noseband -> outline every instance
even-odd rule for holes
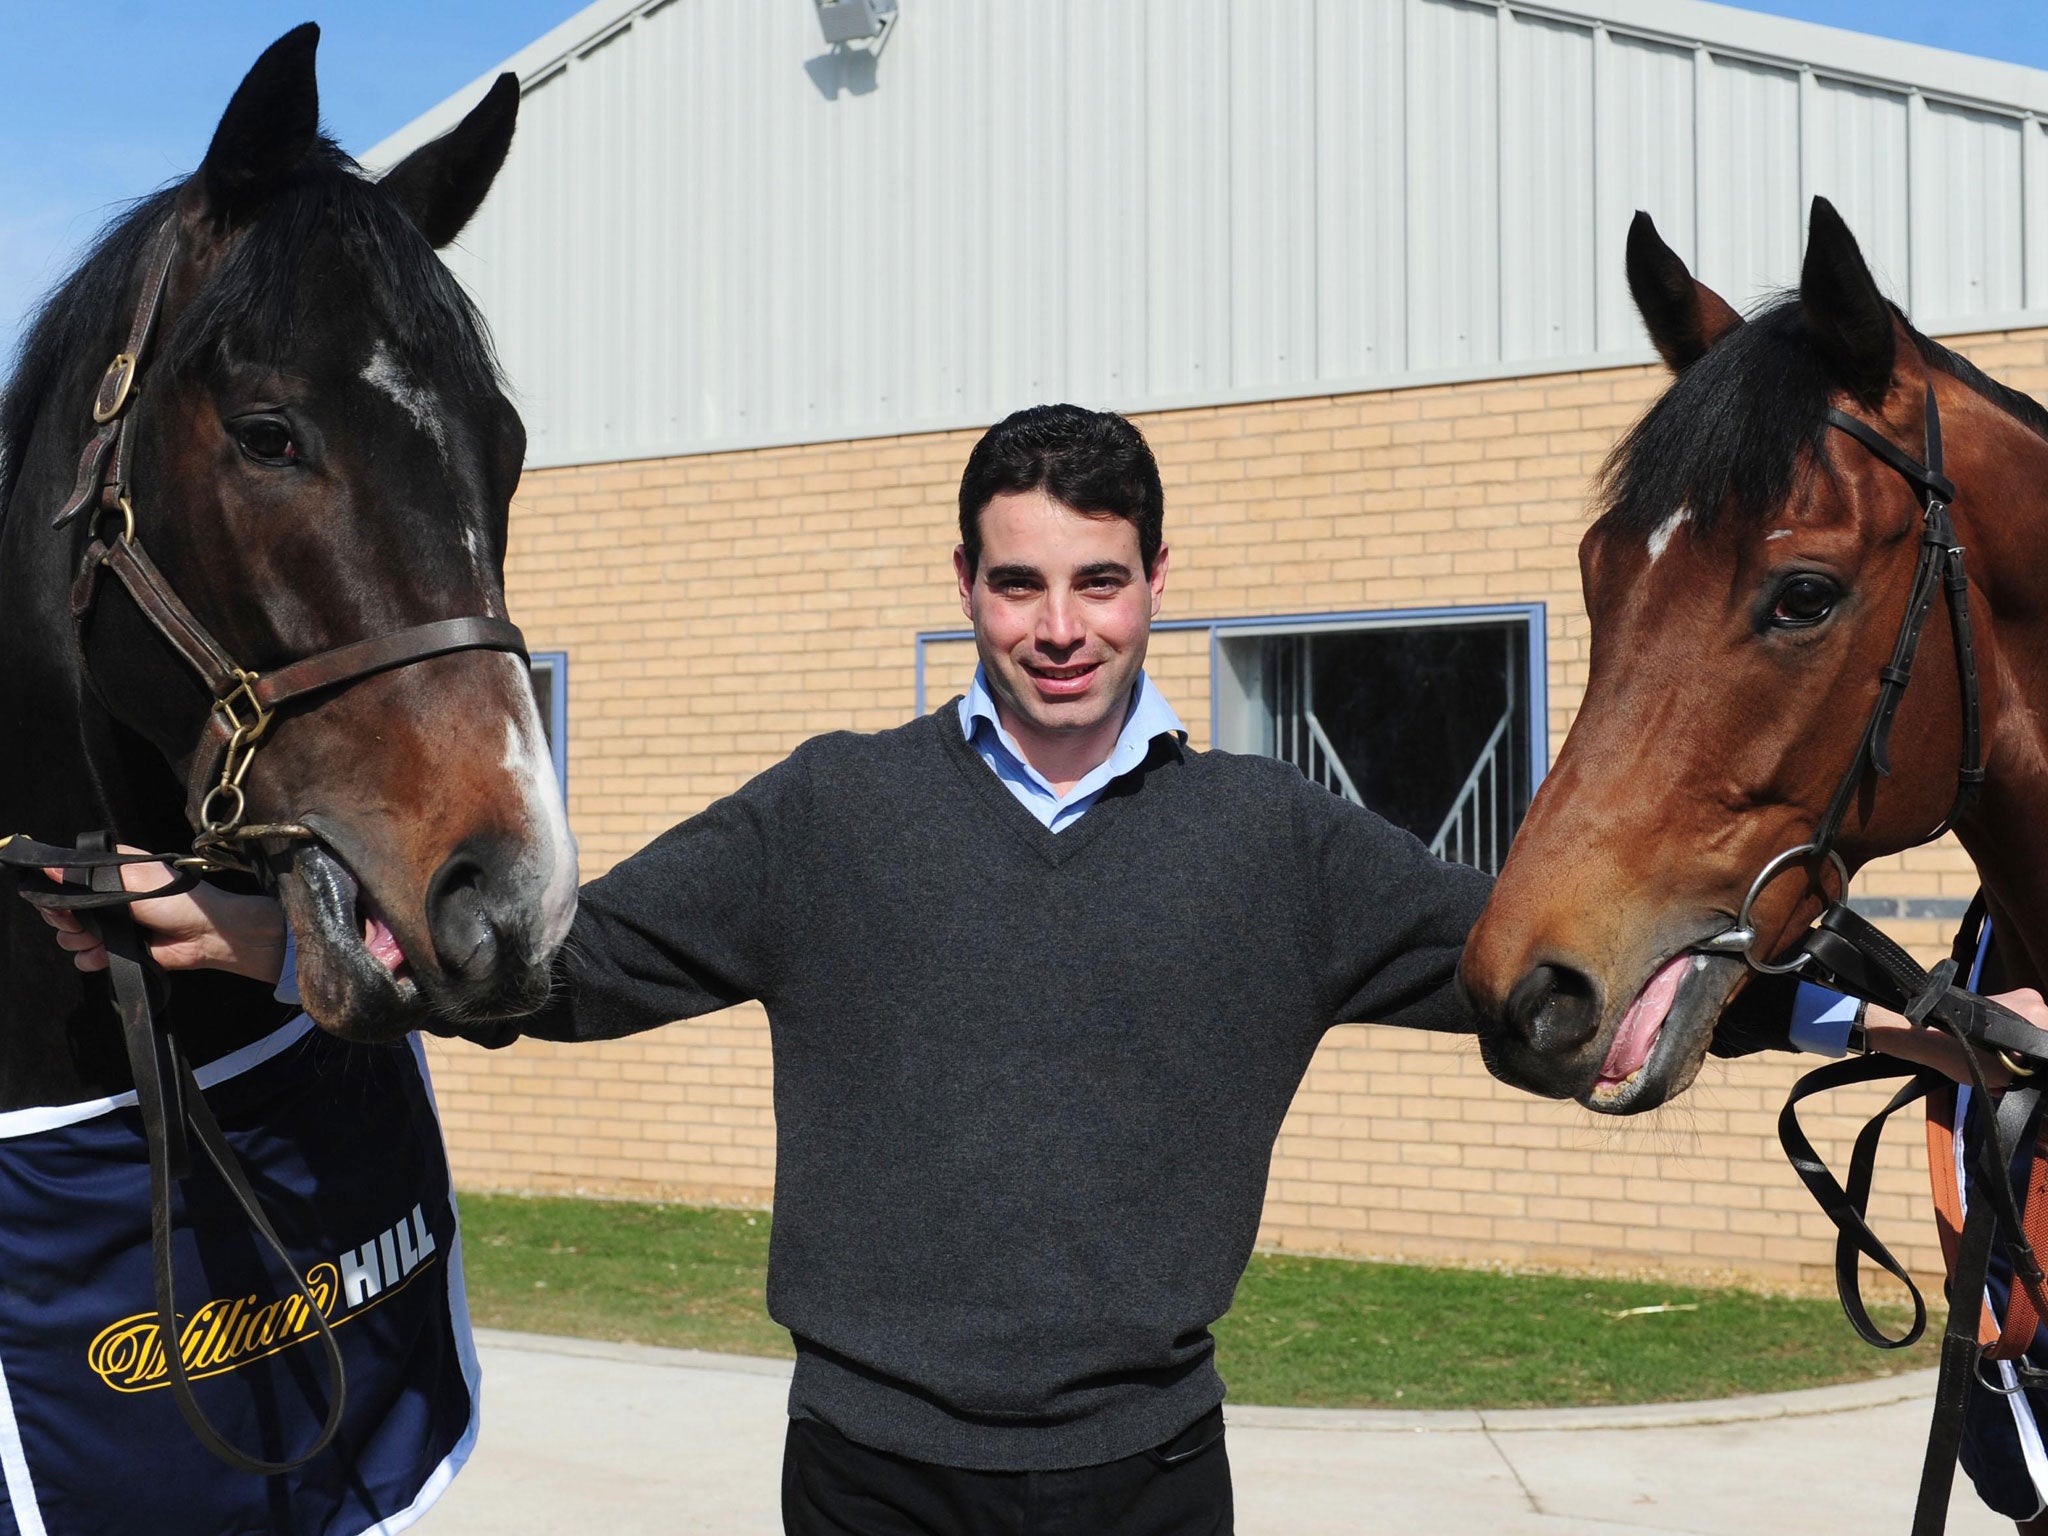
[[[196,832],[191,855],[174,861],[188,878],[220,869],[262,873],[247,851],[249,845],[313,841],[313,833],[297,823],[248,824],[245,785],[248,772],[280,709],[314,695],[331,693],[373,675],[451,653],[483,649],[526,655],[522,633],[506,620],[480,615],[434,621],[333,648],[265,673],[241,666],[189,609],[141,545],[136,530],[132,473],[133,435],[126,429],[177,250],[177,223],[173,215],[153,235],[138,304],[125,346],[109,365],[96,392],[93,417],[99,428],[82,453],[72,493],[51,524],[60,529],[84,513],[98,521],[119,514],[119,526],[104,535],[96,528],[73,585],[71,605],[81,662],[91,680],[84,639],[107,574],[115,576],[150,623],[207,688],[212,703],[187,767],[186,813]]]
[[[1963,739],[1955,798],[1940,824],[1917,841],[1925,843],[1941,836],[1984,782],[1979,685],[1969,607],[1965,550],[1958,544],[1949,510],[1956,488],[1944,473],[1941,421],[1931,380],[1925,394],[1925,463],[1916,460],[1866,424],[1838,409],[1827,409],[1826,424],[1854,438],[1907,481],[1923,511],[1919,553],[1904,616],[1889,662],[1880,669],[1878,696],[1850,762],[1833,793],[1811,839],[1775,855],[1755,877],[1732,927],[1699,946],[1703,951],[1741,955],[1756,971],[1777,975],[1803,971],[1812,957],[1804,945],[1782,962],[1759,953],[1753,911],[1764,890],[1789,868],[1827,863],[1835,869],[1845,899],[1849,874],[1834,842],[1867,769],[1881,779],[1892,774],[1888,736],[1906,690],[1925,623],[1938,590],[1946,594],[1962,699]]]

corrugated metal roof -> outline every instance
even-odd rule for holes
[[[1688,0],[1007,0],[910,0],[880,62],[828,52],[808,0],[599,0],[508,62],[525,84],[519,135],[497,190],[450,259],[489,315],[529,425],[534,464],[587,462],[975,424],[1049,397],[1141,410],[1630,361],[1648,355],[1622,279],[1620,251],[1631,210],[1644,206],[1705,279],[1739,304],[1795,280],[1807,198],[1836,199],[1889,290],[1930,330],[2048,321],[2048,74]],[[488,82],[479,81],[368,153],[381,166],[453,123]]]

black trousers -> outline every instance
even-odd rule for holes
[[[1109,1463],[1077,1469],[1029,1472],[972,1471],[924,1463],[858,1445],[818,1420],[792,1419],[783,1462],[782,1501],[785,1536],[1232,1536],[1234,1507],[1220,1406],[1159,1447]]]

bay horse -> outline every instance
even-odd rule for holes
[[[2040,988],[2048,977],[2048,564],[2048,412],[1922,334],[1882,296],[1852,235],[1830,203],[1815,198],[1799,286],[1747,320],[1691,274],[1639,213],[1627,244],[1629,288],[1673,381],[1610,455],[1601,480],[1601,513],[1579,546],[1593,644],[1586,698],[1512,848],[1461,966],[1488,1067],[1506,1082],[1609,1114],[1634,1114],[1664,1103],[1695,1081],[1728,1003],[1747,988],[1790,987],[1790,978],[1753,972],[1785,954],[1864,862],[1925,842],[1951,823],[1982,878],[2003,986]],[[1884,681],[1934,543],[1958,547],[1963,581],[1928,605],[1968,614],[1967,625],[1926,621],[1908,677]],[[1913,473],[1945,466],[1954,538],[1939,538]],[[1829,836],[1840,863],[1796,852]],[[1872,722],[1893,702],[1888,741]]]
[[[198,171],[119,216],[32,322],[0,406],[0,830],[61,845],[94,828],[150,850],[183,851],[204,828],[283,827],[252,868],[277,890],[298,941],[298,984],[312,1027],[258,984],[215,971],[180,975],[160,1003],[308,1286],[349,1355],[348,1407],[335,1448],[291,1476],[208,1475],[161,1391],[167,1351],[207,1385],[208,1411],[278,1457],[324,1412],[303,1304],[279,1294],[221,1191],[194,1177],[178,1200],[181,1271],[206,1283],[180,1298],[181,1338],[163,1338],[151,1293],[132,1077],[103,979],[77,974],[26,904],[0,906],[0,1460],[7,1497],[0,1530],[359,1531],[400,1514],[451,1476],[473,1433],[473,1382],[446,1165],[412,1030],[431,1016],[499,1017],[536,1007],[575,904],[576,858],[502,584],[508,514],[526,442],[476,310],[437,256],[481,205],[510,147],[520,93],[508,74],[457,127],[372,181],[319,130],[315,28],[307,24],[264,51],[231,98]],[[233,808],[187,783],[198,760],[224,757]],[[228,659],[229,688],[209,687],[204,650]],[[256,728],[207,748],[224,713]],[[311,682],[268,698],[266,678]]]
[[[1767,862],[1809,839],[1859,745],[1906,607],[1920,545],[1921,509],[1901,475],[1826,418],[1837,407],[1918,459],[1929,389],[1938,404],[1957,534],[1966,548],[1984,748],[1984,784],[1957,809],[1953,827],[1982,875],[2008,985],[2040,987],[2048,972],[2048,609],[2036,541],[2048,524],[2048,412],[1914,329],[1881,295],[1848,229],[1826,200],[1816,198],[1799,290],[1748,321],[1686,270],[1640,214],[1628,243],[1629,286],[1674,381],[1616,448],[1603,476],[1604,509],[1579,548],[1593,646],[1585,701],[1515,841],[1462,965],[1488,1065],[1508,1083],[1607,1113],[1640,1113],[1693,1082],[1726,1002],[1753,978],[1741,955],[1715,948]],[[1848,869],[1927,840],[1957,808],[1964,721],[1952,635],[1938,615],[1923,631],[1918,661],[1891,728],[1889,774],[1865,774],[1834,842]],[[1835,877],[1805,868],[1770,883],[1753,913],[1757,954],[1777,955],[1816,915]]]

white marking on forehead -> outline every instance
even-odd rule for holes
[[[479,582],[488,586],[491,580],[491,574],[480,534],[473,526],[465,525],[461,532],[461,540],[470,560],[473,571]]]
[[[1653,564],[1662,554],[1680,525],[1689,520],[1691,514],[1688,508],[1682,507],[1673,513],[1649,535],[1647,544],[1650,560]]]
[[[1765,541],[1767,542],[1792,536],[1795,530],[1789,529],[1779,529],[1766,534]]]
[[[374,344],[370,359],[361,372],[360,378],[396,402],[431,440],[445,461],[447,453],[446,428],[438,410],[438,403],[430,390],[412,379],[390,354],[383,341]]]

